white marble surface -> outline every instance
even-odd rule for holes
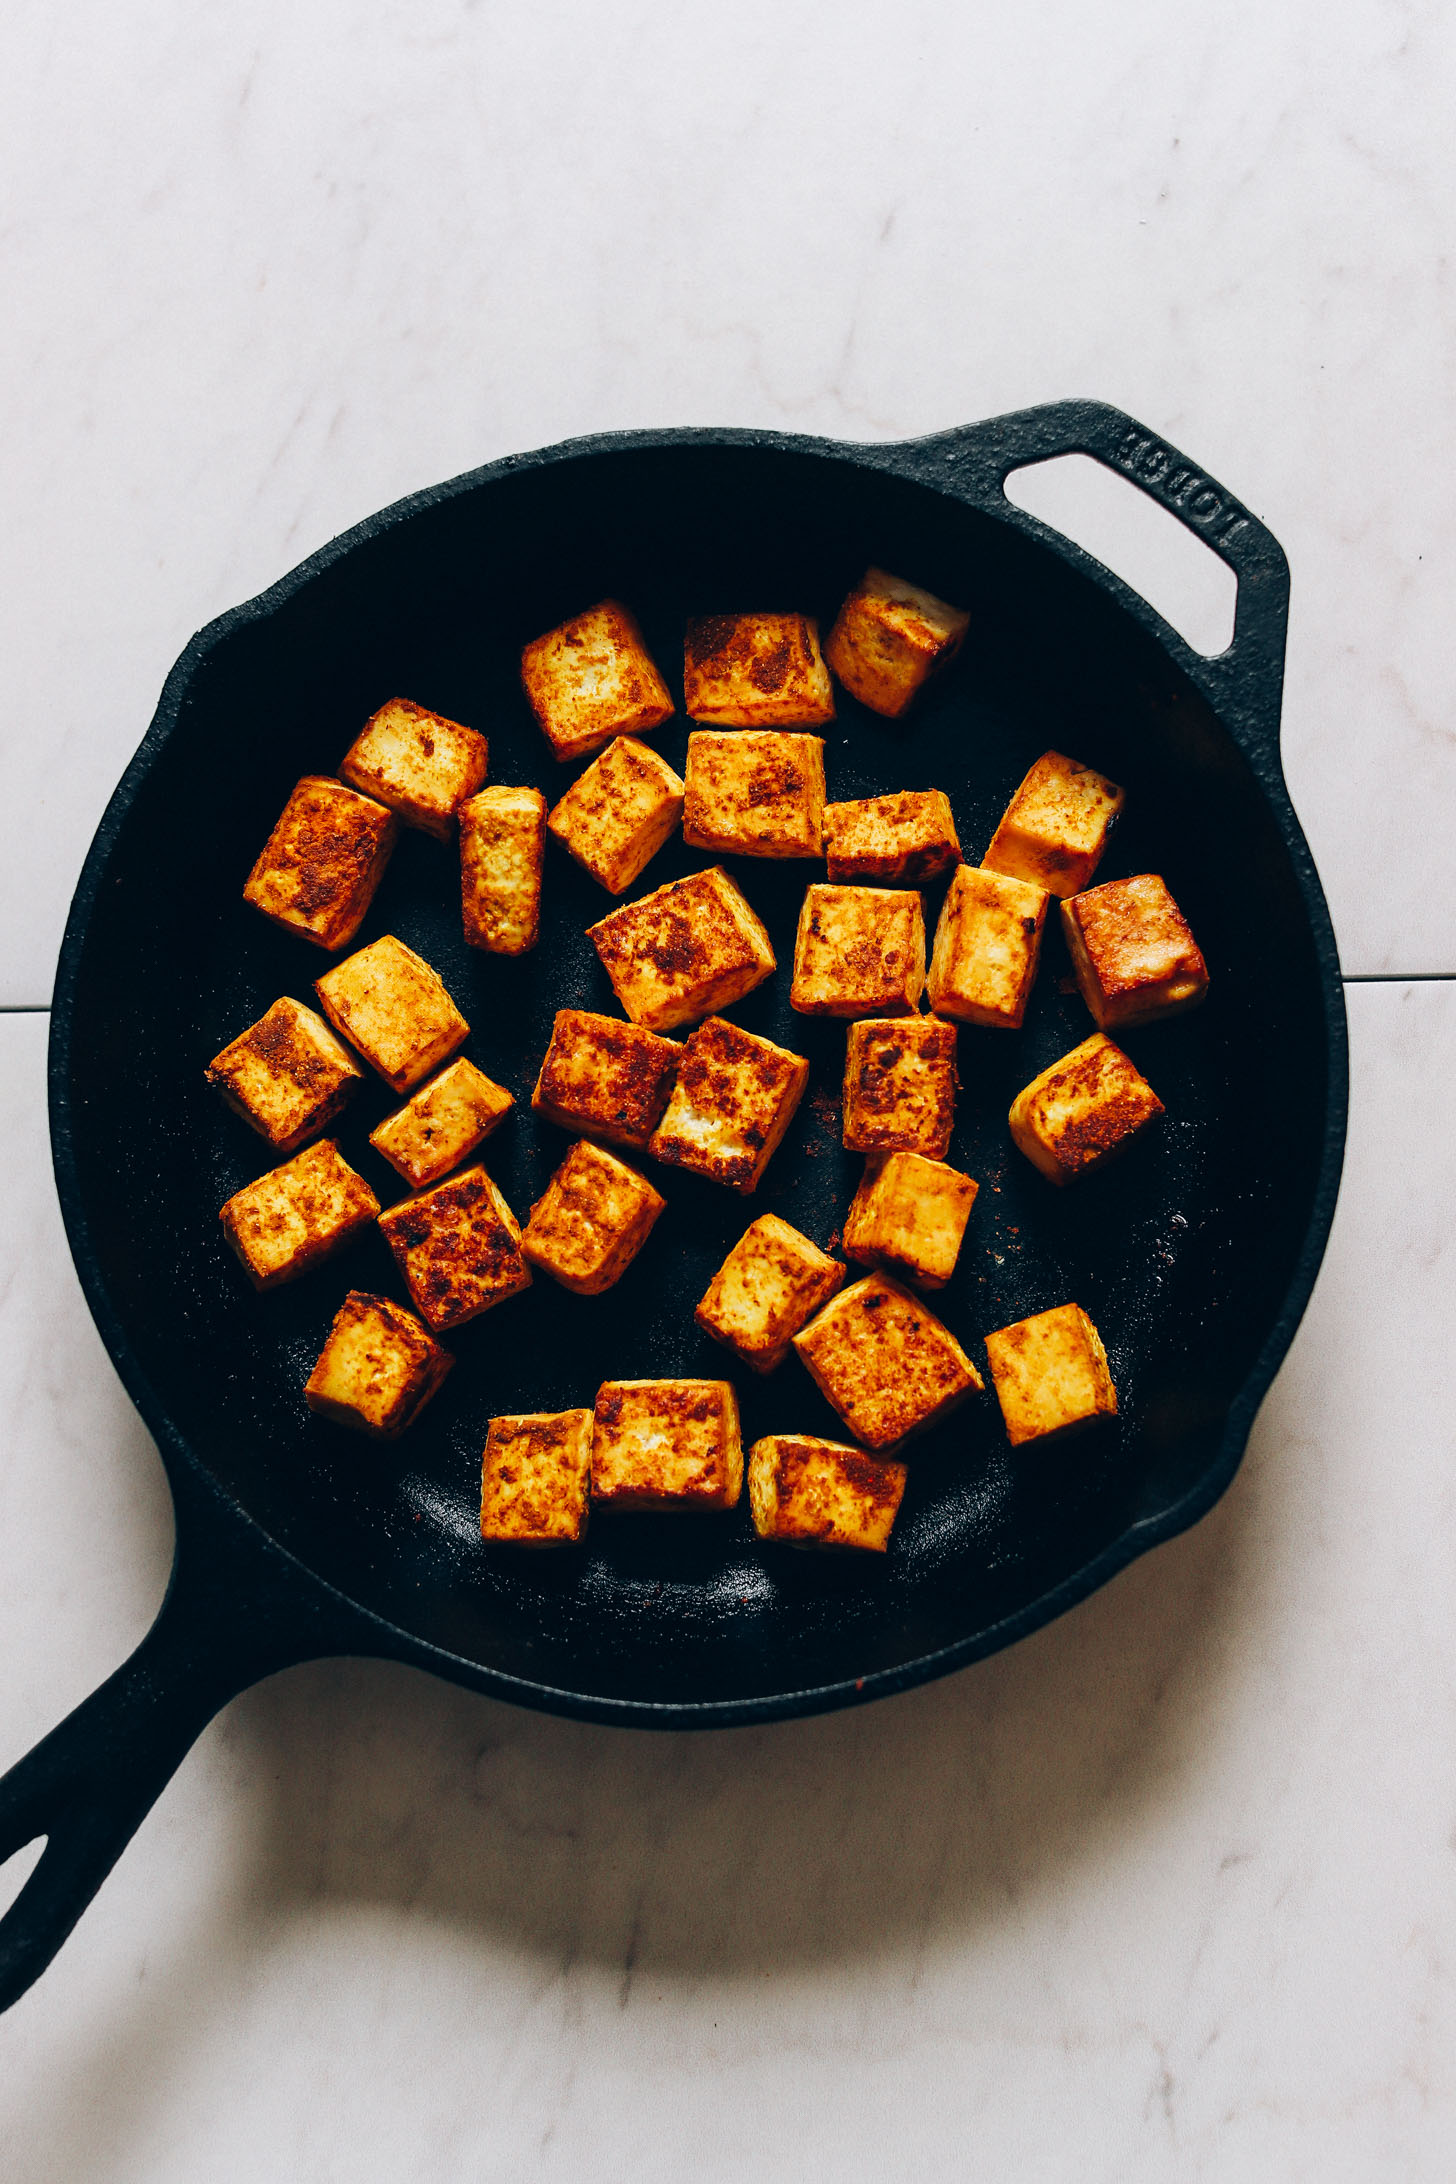
[[[1118,401],[1202,461],[1272,524],[1295,568],[1285,754],[1354,973],[1456,971],[1456,746],[1451,731],[1453,296],[1446,236],[1456,32],[1434,5],[1108,6],[802,5],[370,5],[17,3],[0,32],[3,749],[0,1004],[44,1002],[68,894],[93,824],[187,635],[374,506],[500,452],[599,427],[689,420],[892,438],[1075,392]],[[0,2026],[0,2170],[35,2184],[572,2179],[994,2177],[1002,2184],[1446,2183],[1456,2165],[1456,1653],[1446,1240],[1456,987],[1397,983],[1352,989],[1356,1098],[1346,1191],[1317,1297],[1233,1491],[1207,1521],[1028,1645],[933,1688],[852,1716],[722,1736],[657,1739],[547,1721],[381,1666],[319,1665],[248,1694],[203,1739],[49,1976]],[[0,1016],[0,1101],[11,1162],[0,1204],[0,1377],[13,1423],[0,1451],[0,1761],[18,1753],[103,1676],[143,1631],[164,1585],[170,1527],[161,1472],[87,1321],[62,1242],[45,1160],[42,1016]],[[1096,513],[1153,589],[1168,576],[1134,520]]]

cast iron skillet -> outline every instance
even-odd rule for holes
[[[331,1653],[391,1655],[517,1702],[609,1722],[701,1727],[809,1713],[900,1690],[999,1648],[1055,1616],[1204,1512],[1226,1486],[1308,1297],[1333,1213],[1343,1142],[1347,1062],[1337,956],[1321,892],[1282,782],[1277,744],[1288,574],[1277,542],[1219,486],[1120,412],[1069,402],[894,446],[855,446],[763,433],[689,430],[609,435],[499,462],[377,514],[188,645],[87,856],[62,948],[51,1038],[51,1121],[60,1199],[81,1281],[108,1350],[162,1451],[177,1510],[176,1566],[158,1621],[129,1662],[0,1782],[0,1857],[44,1834],[45,1854],[0,1928],[0,2003],[15,1999],[45,1967],[201,1727],[228,1698],[283,1665]],[[1164,871],[1212,963],[1205,1010],[1127,1041],[1169,1108],[1166,1126],[1108,1175],[1056,1194],[1009,1148],[1004,1114],[1016,1088],[1091,1028],[1053,950],[1022,1035],[963,1032],[956,1161],[983,1184],[962,1269],[939,1307],[963,1339],[1073,1296],[1107,1337],[1123,1415],[1105,1438],[1012,1462],[990,1395],[911,1449],[911,1487],[888,1559],[839,1561],[760,1549],[743,1512],[719,1519],[602,1519],[583,1551],[539,1556],[483,1548],[476,1520],[479,1453],[491,1412],[589,1403],[602,1377],[725,1371],[728,1360],[693,1328],[691,1306],[750,1214],[773,1207],[825,1242],[840,1223],[855,1180],[836,1127],[843,1029],[790,1016],[782,974],[733,1014],[812,1057],[812,1089],[754,1204],[672,1175],[669,1213],[632,1271],[606,1299],[576,1300],[546,1282],[452,1337],[459,1367],[407,1440],[383,1452],[308,1417],[301,1384],[346,1287],[400,1289],[377,1236],[283,1293],[254,1297],[222,1243],[215,1210],[269,1156],[202,1084],[205,1061],[284,991],[303,997],[327,960],[245,909],[240,882],[298,774],[332,770],[367,713],[400,692],[489,733],[492,779],[561,787],[516,682],[521,643],[605,593],[630,601],[670,673],[688,611],[791,605],[829,617],[870,560],[975,610],[963,657],[908,727],[892,728],[845,700],[826,752],[832,795],[941,785],[974,859],[1027,764],[1055,744],[1128,785],[1129,812],[1100,875]],[[607,898],[552,846],[541,948],[519,963],[478,956],[462,945],[452,852],[406,834],[360,938],[393,929],[438,966],[474,1026],[470,1049],[521,1101],[486,1153],[512,1205],[524,1212],[565,1145],[525,1102],[558,1005],[614,1006],[583,932]],[[1095,456],[1173,510],[1237,572],[1236,635],[1220,658],[1199,657],[1121,582],[1002,496],[1011,468],[1073,450]],[[797,1363],[742,1390],[746,1439],[769,1430],[839,1431]],[[787,964],[806,866],[736,868]],[[387,1204],[403,1193],[364,1140],[393,1099],[381,1085],[360,1098],[339,1135]],[[676,847],[654,863],[644,887],[708,861]],[[658,739],[680,766],[685,722]]]

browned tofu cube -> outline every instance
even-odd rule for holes
[[[488,755],[487,739],[473,730],[403,698],[392,698],[369,719],[339,767],[342,777],[355,788],[393,810],[403,824],[449,840],[459,806],[480,789],[486,780]]]
[[[771,728],[815,727],[835,718],[832,684],[820,650],[817,622],[800,614],[744,614],[697,617],[688,622],[685,644],[684,671],[685,709],[694,720],[722,727]]]
[[[333,1140],[323,1139],[238,1191],[222,1207],[220,1217],[225,1235],[256,1289],[269,1290],[302,1276],[368,1226],[378,1213],[378,1200],[366,1182],[345,1162]]]
[[[917,886],[936,878],[959,862],[960,846],[949,799],[939,790],[907,791],[825,805],[824,840],[828,879],[834,883],[849,882]]]
[[[793,1010],[807,1015],[852,1018],[915,1013],[925,984],[926,950],[922,903],[918,892],[816,883],[808,887],[798,923],[790,1000]]]
[[[1012,1446],[1063,1436],[1117,1413],[1117,1399],[1103,1343],[1089,1316],[1078,1304],[1069,1303],[1023,1320],[985,1337],[993,1384]]]
[[[741,1492],[744,1461],[737,1401],[730,1382],[692,1379],[606,1381],[599,1390],[595,1404],[591,1485],[593,1501],[619,1509],[673,1512],[725,1510],[736,1506]]]
[[[915,1153],[893,1153],[871,1160],[844,1223],[845,1255],[859,1264],[883,1267],[927,1291],[943,1287],[954,1270],[978,1187],[974,1180],[941,1162]]]
[[[481,1533],[484,1541],[536,1546],[577,1543],[585,1536],[588,1518],[593,1418],[588,1408],[557,1413],[521,1414],[492,1418],[482,1464]]]
[[[407,1092],[449,1056],[468,1036],[469,1027],[434,970],[395,936],[386,935],[346,959],[314,984],[329,1021],[397,1093]]]
[[[938,1422],[985,1383],[957,1341],[920,1299],[884,1275],[875,1272],[842,1291],[793,1339],[794,1347],[823,1394],[857,1440],[874,1451],[889,1448]]]
[[[358,931],[382,876],[398,832],[395,817],[385,806],[330,777],[306,776],[298,782],[245,884],[244,898],[273,922],[333,952],[346,946]]]
[[[1186,1011],[1202,1002],[1209,984],[1207,965],[1180,910],[1160,875],[1147,874],[1108,883],[1064,902],[1061,911],[1064,932],[1080,991],[1100,1030],[1109,1031],[1131,1028]]]
[[[617,737],[647,734],[673,715],[673,700],[645,645],[635,618],[620,603],[608,599],[526,645],[520,671],[526,696],[557,760],[566,762],[595,753]]]
[[[933,1018],[907,1017],[857,1022],[848,1028],[843,1094],[843,1141],[848,1149],[869,1153],[916,1151],[938,1160],[948,1151],[953,1128],[957,1079],[957,1036],[954,1026]]]
[[[501,786],[485,789],[462,805],[459,814],[463,931],[468,944],[490,953],[515,957],[536,947],[539,932],[546,810],[545,797],[535,788]]]
[[[587,930],[624,1011],[632,1021],[658,1033],[693,1022],[740,999],[772,974],[777,965],[767,931],[730,877],[718,866],[666,885],[613,912]]]
[[[532,1110],[564,1128],[595,1139],[636,1148],[645,1148],[665,1109],[682,1052],[681,1046],[630,1024],[592,1012],[568,1009],[556,1013],[551,1040],[532,1095]]]
[[[776,730],[696,731],[688,739],[682,836],[688,846],[719,853],[772,858],[816,858],[821,854],[825,797],[822,738]]]
[[[531,1275],[521,1253],[521,1231],[507,1203],[482,1166],[476,1165],[430,1190],[385,1210],[377,1219],[417,1307],[430,1327],[438,1331],[462,1324],[530,1286]]]
[[[787,1435],[762,1438],[750,1451],[747,1467],[748,1494],[755,1531],[760,1538],[806,1548],[886,1551],[908,1477],[904,1463],[869,1455],[857,1448],[812,1437]]]
[[[600,1146],[578,1140],[554,1175],[542,1197],[533,1205],[522,1241],[523,1254],[531,1265],[577,1295],[598,1295],[616,1283],[643,1246],[667,1202],[636,1170]]]
[[[808,1082],[809,1061],[715,1016],[699,1027],[686,1042],[667,1109],[648,1149],[654,1158],[668,1165],[685,1169],[746,1195],[754,1190],[786,1130]]]
[[[953,607],[919,587],[873,566],[842,605],[825,648],[829,665],[844,687],[865,705],[887,718],[903,716],[931,674],[947,664],[959,649],[970,619],[968,612]]]
[[[719,1268],[694,1314],[699,1326],[739,1356],[754,1372],[769,1373],[785,1359],[791,1339],[842,1284],[846,1269],[780,1217],[766,1214],[751,1224]]]
[[[657,753],[633,737],[619,737],[591,763],[549,814],[546,825],[576,861],[613,894],[620,894],[634,881],[675,830],[682,815],[685,783]]]
[[[1062,899],[1085,890],[1106,847],[1107,837],[1125,802],[1123,789],[1078,761],[1051,750],[1035,762],[1019,786],[997,828],[983,860],[984,867],[1028,882]]]
[[[341,1111],[364,1075],[317,1013],[285,996],[214,1058],[205,1076],[233,1109],[279,1153],[291,1153],[324,1129]]]
[[[382,1295],[352,1289],[336,1315],[324,1347],[304,1388],[308,1409],[330,1421],[380,1439],[394,1439],[410,1425],[441,1386],[454,1361],[450,1354],[433,1341],[416,1317]]]
[[[467,1158],[498,1125],[514,1103],[511,1093],[493,1082],[466,1057],[459,1057],[421,1087],[370,1134],[369,1142],[415,1190],[436,1183]]]
[[[1052,1183],[1063,1185],[1083,1176],[1126,1147],[1137,1134],[1164,1112],[1163,1104],[1126,1054],[1103,1034],[1095,1034],[1035,1078],[1014,1100],[1008,1120],[1014,1143]]]
[[[1020,1028],[1034,982],[1049,899],[1046,890],[999,873],[962,865],[957,869],[943,904],[934,940],[928,980],[929,1005],[937,1013],[988,1028]]]

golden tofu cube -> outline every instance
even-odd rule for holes
[[[871,1160],[847,1215],[843,1235],[845,1255],[859,1264],[884,1267],[926,1291],[943,1287],[954,1270],[978,1187],[974,1180],[943,1163],[915,1153],[896,1152]]]
[[[574,1144],[531,1211],[522,1241],[523,1254],[531,1265],[577,1295],[597,1295],[615,1285],[645,1243],[667,1202],[637,1171],[600,1146],[580,1140]]]
[[[697,731],[688,736],[682,837],[688,846],[713,852],[780,859],[821,855],[825,801],[824,746],[821,737],[775,730]]]
[[[468,944],[491,953],[513,957],[535,948],[539,934],[546,809],[545,797],[535,788],[498,786],[481,791],[460,807],[459,818],[463,927]]]
[[[1117,1399],[1103,1343],[1087,1312],[1071,1302],[1023,1320],[985,1337],[993,1384],[1012,1446],[1062,1436],[1091,1424],[1097,1418],[1117,1415]]]
[[[949,663],[959,649],[970,619],[968,612],[953,607],[923,589],[873,566],[842,605],[825,648],[829,665],[844,687],[862,703],[887,718],[903,716],[931,674]]]
[[[690,1023],[731,1005],[771,976],[777,965],[767,931],[731,878],[718,866],[669,884],[613,912],[587,930],[626,1015],[635,1023],[658,1033]]]
[[[798,923],[790,1001],[793,1010],[807,1015],[851,1018],[910,1014],[917,1011],[925,983],[926,941],[922,903],[919,892],[815,883],[808,887]]]
[[[684,661],[685,710],[694,720],[722,727],[771,728],[815,727],[835,718],[832,684],[820,650],[818,627],[814,619],[793,613],[720,615],[692,618],[687,625]]]
[[[606,600],[525,646],[520,670],[525,694],[557,760],[564,762],[595,753],[618,736],[648,734],[674,714],[673,700],[646,647],[635,618],[619,602]]]
[[[984,867],[1028,882],[1062,899],[1085,890],[1104,851],[1109,833],[1124,805],[1122,788],[1078,761],[1051,750],[1035,762],[1016,791],[997,828],[983,860]]]
[[[960,861],[960,844],[948,798],[940,790],[904,791],[825,805],[824,840],[828,881],[917,886],[936,878]]]
[[[377,1221],[422,1316],[435,1331],[461,1325],[531,1285],[531,1273],[521,1253],[521,1231],[507,1203],[482,1166],[476,1165],[430,1190],[383,1211]]]
[[[588,1523],[593,1417],[589,1408],[556,1413],[506,1415],[491,1419],[483,1458],[480,1526],[483,1540],[533,1546],[576,1543],[584,1537]]]
[[[744,1194],[752,1193],[782,1139],[809,1079],[809,1061],[715,1016],[700,1026],[685,1043],[667,1110],[648,1147],[653,1159],[690,1171]]]
[[[448,841],[459,806],[483,786],[487,773],[488,749],[486,738],[473,730],[403,698],[393,698],[372,715],[346,754],[339,771],[346,782],[394,811],[402,823]]]
[[[1108,883],[1062,903],[1061,911],[1064,933],[1080,991],[1100,1030],[1128,1029],[1186,1011],[1202,1002],[1209,984],[1207,965],[1183,916],[1161,876],[1148,874]]]
[[[213,1059],[205,1077],[241,1117],[280,1153],[291,1153],[325,1128],[341,1111],[364,1075],[317,1013],[285,996]]]
[[[398,834],[395,816],[381,804],[328,776],[305,776],[297,784],[244,885],[244,898],[271,921],[333,952],[353,939],[372,901]]]
[[[686,784],[658,754],[635,738],[619,737],[591,763],[548,815],[547,827],[575,860],[613,894],[620,894],[633,882],[676,829],[682,814]]]
[[[431,1338],[417,1318],[384,1296],[351,1289],[333,1321],[328,1338],[306,1384],[304,1397],[310,1410],[332,1422],[382,1440],[400,1436],[439,1389],[455,1360]]]
[[[698,1325],[741,1358],[754,1372],[767,1373],[777,1368],[787,1354],[791,1339],[842,1284],[847,1270],[779,1216],[766,1214],[750,1225],[719,1268],[694,1314]]]
[[[666,1512],[732,1509],[741,1494],[744,1461],[737,1401],[730,1382],[698,1379],[650,1379],[605,1382],[597,1392],[594,1417],[591,1483],[593,1501],[619,1509]]]
[[[1050,897],[1044,889],[996,872],[962,865],[957,869],[943,904],[935,934],[928,979],[928,999],[933,1012],[989,1028],[1020,1028],[1038,968],[1042,934]]]
[[[314,984],[330,1023],[398,1093],[408,1092],[465,1040],[470,1028],[433,969],[396,937],[387,934],[346,959]]]
[[[467,1058],[459,1057],[424,1085],[370,1134],[369,1142],[412,1187],[419,1190],[440,1180],[469,1156],[498,1125],[514,1103],[512,1095],[485,1075]]]
[[[378,1200],[366,1182],[343,1159],[334,1140],[323,1139],[238,1191],[222,1207],[220,1217],[225,1235],[256,1289],[268,1290],[300,1277],[349,1241],[378,1215]]]
[[[591,1012],[567,1009],[556,1013],[551,1040],[532,1095],[532,1110],[564,1128],[592,1138],[639,1149],[646,1146],[666,1107],[683,1048],[634,1025]]]
[[[753,1445],[747,1463],[748,1496],[755,1531],[761,1539],[780,1541],[803,1548],[854,1549],[885,1553],[905,1488],[908,1473],[903,1463],[869,1455],[856,1448],[811,1436],[769,1436]]]
[[[859,1021],[848,1028],[843,1093],[843,1142],[847,1148],[867,1153],[914,1150],[939,1161],[947,1153],[953,1129],[957,1079],[957,1034],[954,1026],[933,1018],[909,1017]]]
[[[875,1272],[840,1292],[793,1340],[793,1346],[823,1394],[857,1440],[874,1451],[889,1448],[939,1422],[985,1383],[959,1343],[920,1299],[884,1275]]]
[[[1130,1143],[1133,1137],[1164,1112],[1163,1104],[1126,1054],[1103,1034],[1095,1034],[1035,1078],[1014,1100],[1008,1119],[1014,1143],[1052,1183],[1064,1185],[1091,1171]]]

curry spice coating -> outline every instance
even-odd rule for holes
[[[1014,794],[984,856],[983,867],[1024,880],[1060,898],[1072,897],[1087,888],[1125,801],[1123,789],[1079,761],[1051,750],[1035,761]]]
[[[923,1290],[941,1289],[953,1273],[979,1186],[973,1179],[941,1162],[915,1153],[894,1153],[871,1160],[845,1220],[843,1241],[846,1256],[859,1264],[883,1267]]]
[[[1058,1438],[1117,1413],[1117,1399],[1103,1343],[1089,1315],[1076,1303],[1067,1303],[986,1335],[986,1343],[993,1383],[1012,1446]]]
[[[249,1125],[281,1154],[292,1153],[334,1121],[365,1076],[318,1014],[285,996],[213,1058],[205,1078]]]
[[[820,650],[817,622],[801,614],[749,614],[699,616],[688,621],[684,652],[685,710],[692,719],[712,726],[754,728],[817,727],[835,718],[832,684]]]
[[[957,1084],[957,1035],[954,1025],[932,1018],[908,1017],[856,1021],[848,1029],[843,1090],[843,1142],[847,1148],[867,1153],[914,1151],[940,1161],[948,1150],[953,1130]]]
[[[686,784],[665,761],[639,739],[619,736],[590,764],[549,813],[546,826],[577,862],[613,894],[622,894],[676,830],[682,815]]]
[[[798,923],[790,1001],[792,1009],[805,1015],[853,1018],[910,1014],[917,1011],[925,983],[926,941],[922,903],[919,892],[814,883],[808,887]]]
[[[269,1290],[302,1276],[368,1226],[378,1214],[378,1201],[370,1187],[345,1160],[332,1139],[322,1139],[238,1191],[220,1209],[224,1234],[256,1289]]]
[[[1063,928],[1079,989],[1100,1030],[1110,1032],[1153,1022],[1195,1008],[1205,997],[1209,982],[1206,962],[1185,919],[1160,875],[1145,874],[1099,886],[1061,904]]]
[[[674,712],[672,697],[648,651],[635,618],[618,602],[609,598],[529,643],[522,654],[521,677],[525,694],[557,760],[564,762],[593,754],[620,735],[640,736],[663,724]]]
[[[843,1284],[846,1268],[777,1215],[768,1214],[753,1222],[726,1257],[694,1312],[698,1325],[760,1374],[775,1370],[787,1355],[792,1338]]]
[[[586,1408],[554,1413],[504,1415],[491,1419],[482,1464],[480,1526],[482,1538],[489,1542],[536,1546],[573,1544],[584,1538],[588,1524],[593,1414]]]
[[[305,1400],[310,1410],[336,1424],[381,1440],[398,1438],[437,1392],[455,1360],[432,1339],[417,1318],[386,1297],[352,1289],[335,1317],[323,1349],[305,1386]]]
[[[888,1449],[939,1422],[972,1393],[984,1388],[980,1374],[953,1335],[918,1297],[878,1272],[845,1288],[793,1339],[794,1347],[824,1396],[859,1442],[872,1450]]]
[[[453,1052],[468,1035],[469,1025],[453,1002],[435,970],[393,935],[385,935],[346,959],[315,982],[315,990],[331,1023],[398,1094],[408,1092]]]
[[[667,1202],[635,1169],[598,1145],[578,1139],[551,1179],[544,1194],[532,1207],[522,1240],[522,1252],[530,1264],[570,1291],[583,1296],[599,1295],[617,1282],[643,1246]]]
[[[369,1142],[414,1189],[422,1189],[440,1180],[469,1156],[499,1124],[515,1103],[511,1094],[486,1076],[468,1058],[460,1056],[423,1085],[370,1134]]]
[[[715,1016],[700,1026],[685,1043],[672,1095],[648,1149],[654,1159],[687,1170],[744,1194],[752,1193],[787,1130],[809,1080],[808,1060]]]
[[[829,882],[917,886],[935,879],[958,863],[961,849],[948,797],[939,790],[914,791],[904,790],[874,797],[827,804],[824,813],[824,844]]]
[[[378,1223],[422,1317],[436,1331],[458,1326],[531,1286],[531,1273],[521,1253],[521,1231],[507,1203],[482,1166],[476,1164],[445,1183],[379,1213]]]
[[[610,913],[587,931],[627,1017],[658,1033],[696,1021],[739,1000],[773,974],[776,961],[767,931],[729,875],[717,866],[664,886]]]
[[[930,1008],[936,1013],[988,1028],[1020,1029],[1036,975],[1044,925],[1050,898],[1044,889],[994,871],[963,866],[958,867],[943,903],[935,935],[927,983]]]
[[[857,1448],[810,1436],[785,1435],[762,1438],[750,1450],[746,1477],[753,1524],[759,1538],[811,1549],[854,1549],[885,1553],[906,1486],[907,1466],[892,1459],[872,1456]]]
[[[928,591],[873,566],[840,608],[825,649],[830,668],[848,691],[862,703],[883,716],[896,719],[906,712],[930,676],[948,664],[959,649],[971,617]]]
[[[1086,1174],[1117,1153],[1165,1111],[1162,1102],[1126,1054],[1104,1035],[1098,1032],[1040,1074],[1017,1095],[1009,1114],[1010,1133],[1019,1150],[1052,1182],[1062,1186]]]
[[[304,776],[297,784],[244,884],[244,898],[272,922],[333,952],[347,946],[360,926],[374,896],[397,837],[397,820],[388,808],[330,776]]]
[[[631,1510],[678,1512],[725,1510],[736,1506],[742,1489],[744,1459],[736,1395],[729,1381],[698,1379],[647,1379],[604,1382],[595,1403],[592,1463],[592,1498],[605,1506]]]
[[[776,730],[700,731],[689,734],[687,751],[682,835],[687,846],[716,853],[768,858],[816,858],[821,856],[825,802],[824,743],[818,736]]]
[[[483,790],[462,805],[459,812],[462,916],[465,940],[472,946],[493,954],[516,957],[536,947],[539,936],[546,811],[545,797],[535,788],[498,786]]]
[[[482,787],[487,776],[488,747],[486,738],[469,728],[403,698],[393,698],[371,716],[343,759],[339,771],[346,782],[394,811],[401,823],[448,841],[460,805]]]
[[[645,1148],[665,1109],[683,1050],[680,1045],[634,1025],[590,1011],[567,1009],[556,1013],[551,1039],[532,1096],[533,1110],[563,1128],[597,1139],[638,1149]]]

